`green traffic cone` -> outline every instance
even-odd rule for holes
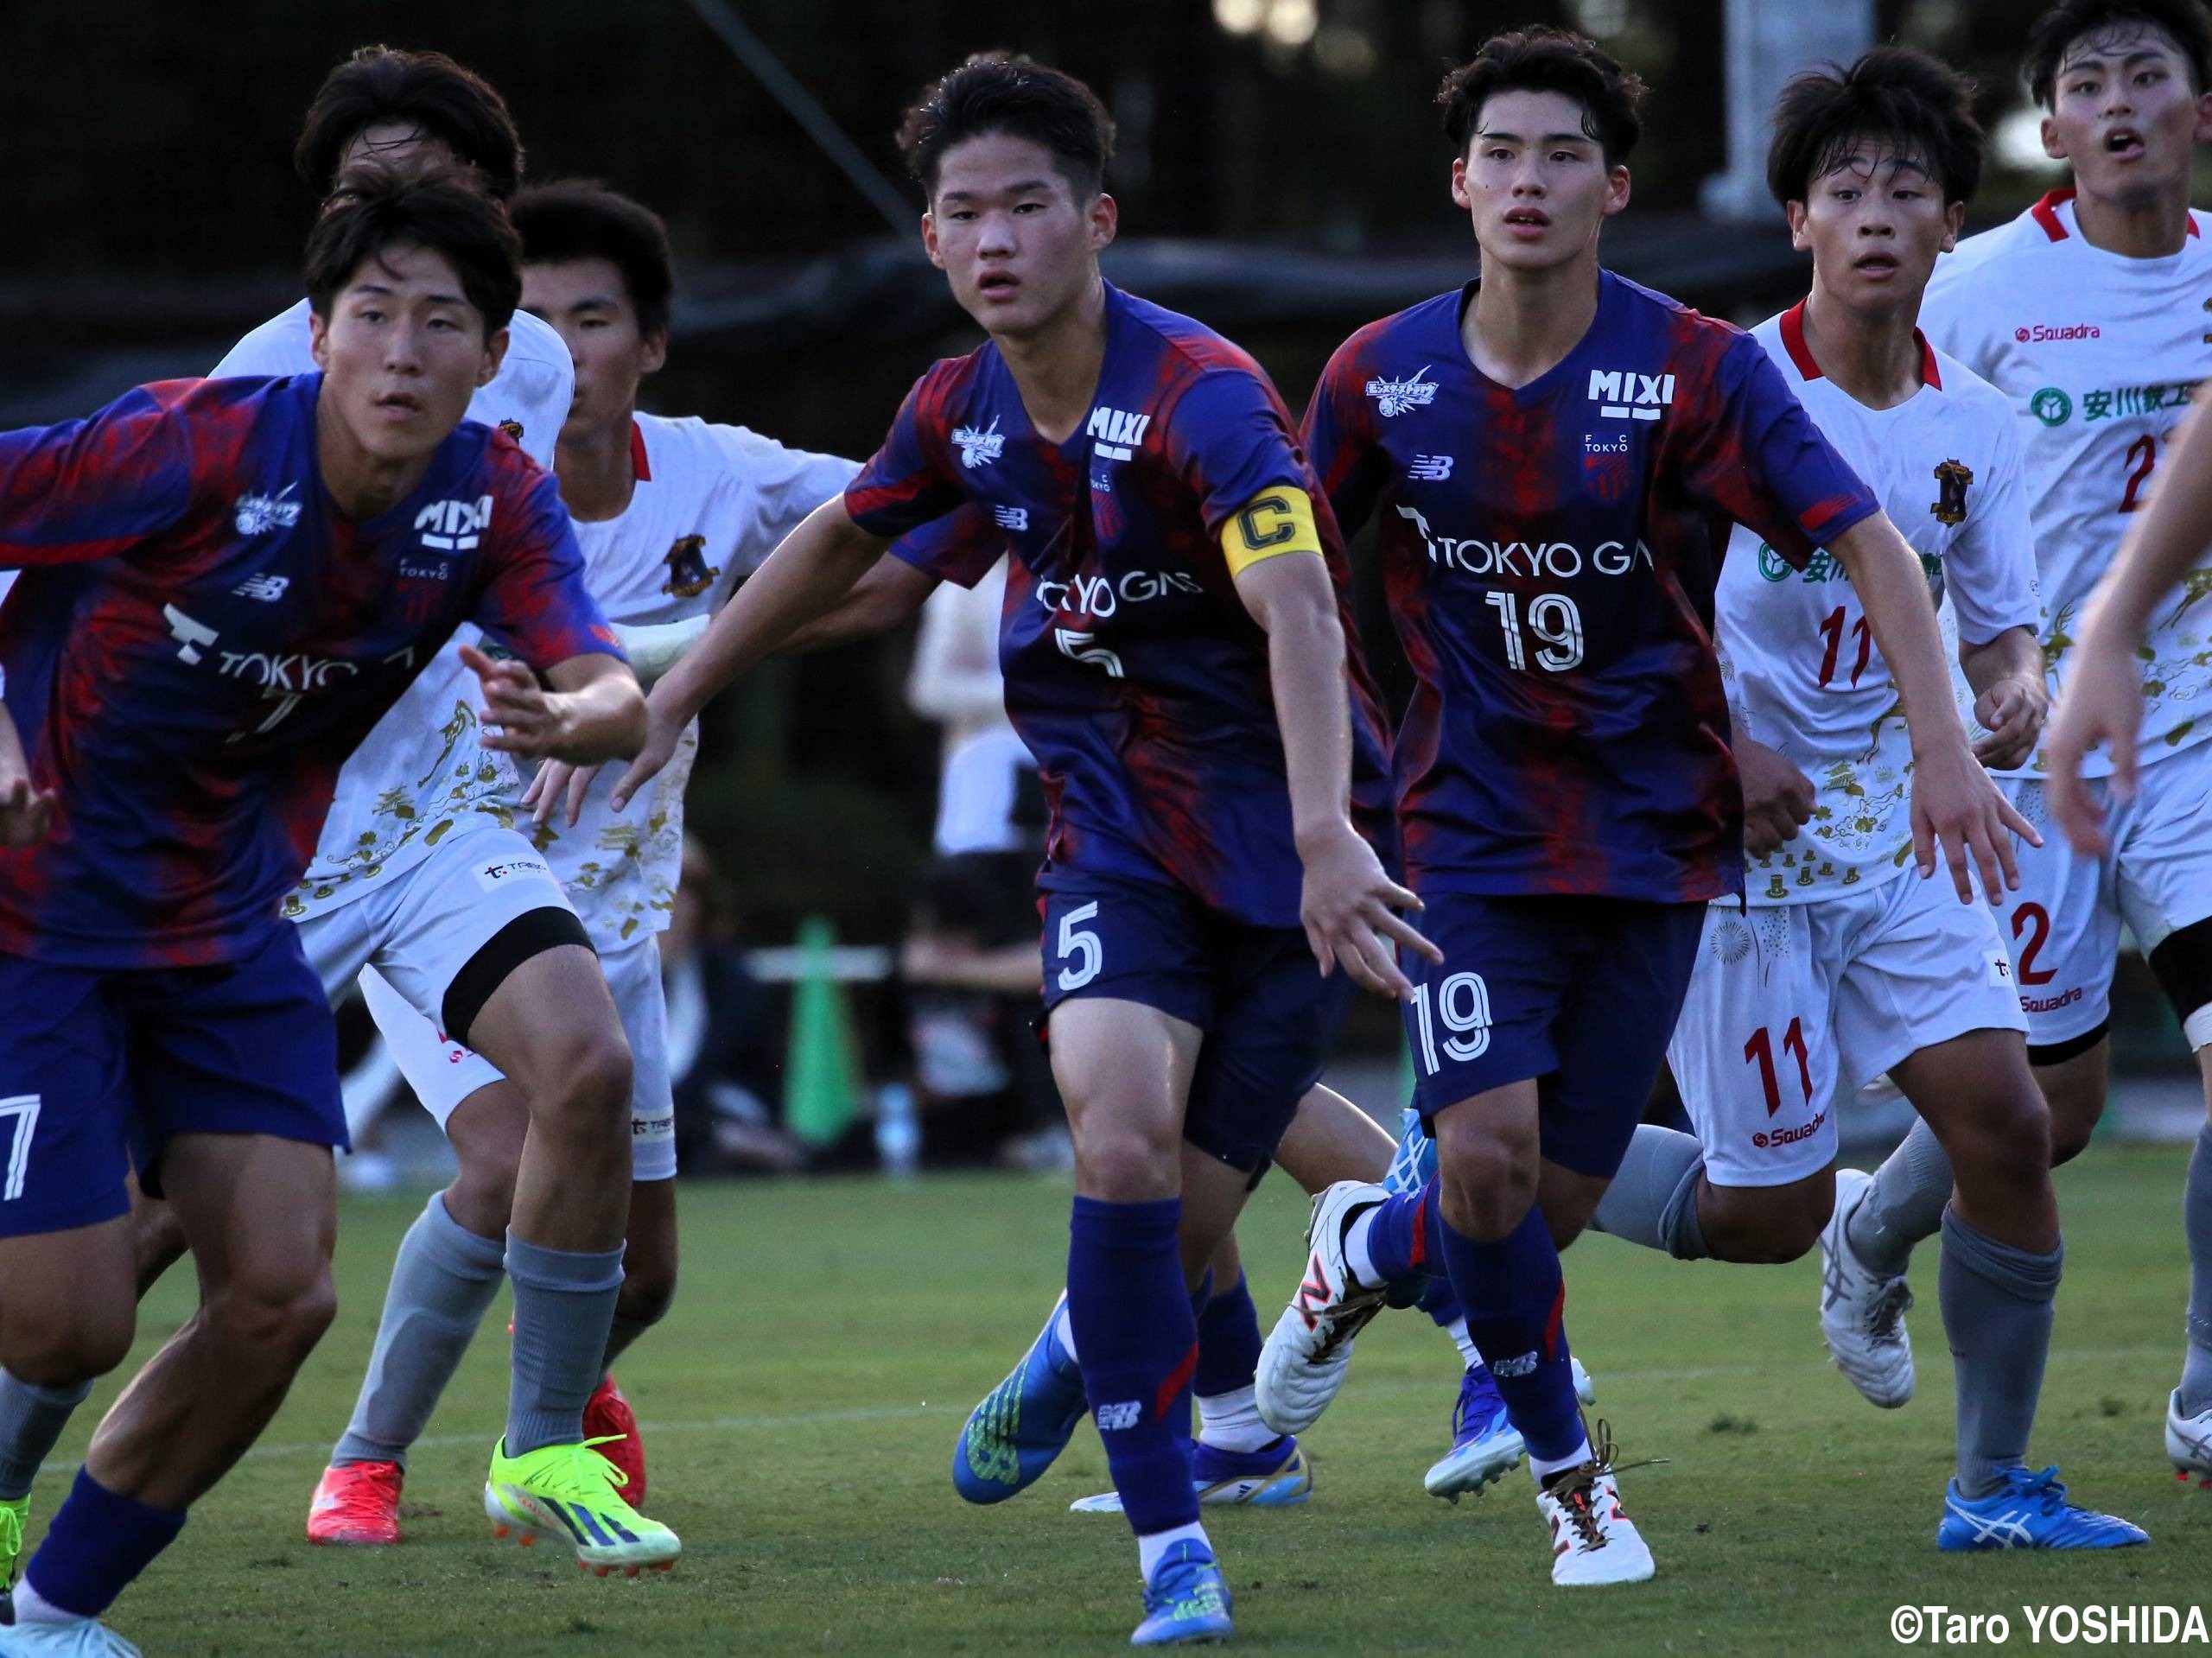
[[[800,1140],[819,1149],[843,1137],[856,1117],[859,1090],[853,1039],[844,988],[832,977],[830,954],[835,941],[834,926],[825,916],[808,916],[801,924],[797,942],[804,962],[793,989],[785,1071],[785,1121]]]

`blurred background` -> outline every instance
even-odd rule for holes
[[[1789,73],[1891,37],[1928,48],[1974,75],[1995,153],[1969,228],[2010,217],[2056,182],[2017,75],[2017,51],[2038,0],[1134,0],[1051,7],[1011,0],[487,0],[460,8],[445,0],[226,0],[214,9],[118,0],[96,7],[36,0],[16,9],[19,48],[0,54],[8,253],[0,265],[0,426],[66,418],[144,380],[205,372],[240,334],[297,297],[296,258],[315,206],[289,165],[299,117],[329,67],[367,41],[447,51],[502,90],[523,131],[531,179],[595,175],[656,206],[671,227],[680,279],[669,367],[646,387],[647,408],[747,424],[790,443],[860,457],[871,452],[905,388],[931,359],[970,349],[976,336],[918,249],[918,196],[903,176],[891,135],[919,87],[972,49],[1018,48],[1089,79],[1117,118],[1122,238],[1106,262],[1114,280],[1218,327],[1256,353],[1296,410],[1332,347],[1357,326],[1472,275],[1472,243],[1446,194],[1450,157],[1429,100],[1443,72],[1497,28],[1548,22],[1589,32],[1651,83],[1630,212],[1606,232],[1610,265],[1711,313],[1750,324],[1796,299],[1806,276],[1762,187],[1765,110]],[[717,1063],[760,1109],[758,1159],[695,1146],[694,1166],[1052,1156],[1049,1108],[986,958],[1022,931],[1003,893],[949,882],[931,852],[943,739],[967,716],[918,673],[910,635],[771,667],[712,708],[690,803],[697,847],[692,935],[719,956],[705,1003],[745,1010]],[[2185,1046],[2139,962],[2129,962],[2115,999],[2116,1049],[2136,1127],[2192,1128],[2201,1108]],[[1346,1034],[1347,1089],[1386,1116],[1399,1104],[1395,1015],[1370,998]],[[913,1102],[972,1060],[968,1081],[998,1091],[988,1128],[925,1134]],[[938,969],[961,950],[945,1014],[897,984],[896,965]],[[1365,647],[1394,696],[1405,686],[1386,619],[1363,593]],[[1846,1120],[1888,1133],[1892,1118],[1862,1111]]]

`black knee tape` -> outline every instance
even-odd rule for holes
[[[2048,1045],[2028,1045],[2027,1052],[2031,1066],[2044,1067],[2058,1064],[2089,1051],[2109,1037],[2110,1022],[2108,1018],[2080,1035]]]
[[[507,924],[470,958],[450,983],[441,1003],[446,1034],[454,1041],[467,1046],[473,1022],[507,976],[525,961],[553,949],[572,944],[594,950],[586,929],[572,911],[547,905],[525,912]]]
[[[2212,918],[2206,918],[2175,931],[2148,955],[2148,964],[2168,998],[2177,1020],[2186,1023],[2191,1015],[2212,1002]]]

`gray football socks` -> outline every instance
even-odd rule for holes
[[[406,1235],[397,1253],[366,1375],[351,1422],[333,1452],[332,1465],[378,1460],[404,1465],[407,1450],[422,1433],[505,1275],[501,1241],[469,1233],[449,1216],[442,1192],[433,1195]]]
[[[29,1494],[39,1469],[52,1451],[74,1411],[92,1391],[91,1380],[72,1388],[49,1388],[29,1384],[0,1369],[0,1500],[19,1501]]]
[[[604,1252],[568,1252],[531,1244],[509,1231],[505,1261],[514,1291],[515,1331],[505,1455],[516,1458],[546,1445],[581,1442],[582,1413],[602,1376],[616,1300],[623,1276],[621,1248]]]
[[[1957,1478],[1961,1495],[1971,1500],[1988,1496],[2001,1485],[2003,1470],[2024,1465],[2040,1392],[2053,1322],[2053,1299],[2062,1275],[2063,1246],[2041,1255],[2007,1246],[1975,1229],[1946,1210],[1940,1223],[1942,1242],[1938,1291],[1943,1321],[1955,1364],[1958,1426]]]
[[[1938,1140],[1925,1121],[1916,1119],[1906,1137],[1873,1173],[1872,1185],[1845,1227],[1850,1245],[1871,1271],[1885,1278],[1904,1274],[1914,1247],[1923,1240],[1936,1235],[1955,1185],[1951,1166]]]
[[[2200,1128],[2185,1180],[2183,1201],[2184,1228],[2190,1265],[2190,1288],[2188,1312],[2185,1365],[2179,1390],[2181,1413],[2190,1416],[2212,1407],[2212,1123]]]
[[[1599,1231],[1686,1260],[1706,1259],[1709,1254],[1698,1217],[1697,1196],[1704,1166],[1700,1142],[1693,1135],[1647,1123],[1637,1127],[1626,1156],[1599,1206],[1591,1224]]]

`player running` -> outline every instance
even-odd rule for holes
[[[1554,29],[1496,35],[1442,87],[1454,200],[1472,218],[1483,277],[1361,331],[1335,353],[1307,412],[1307,443],[1344,524],[1377,518],[1392,610],[1419,682],[1395,750],[1407,867],[1445,960],[1416,967],[1408,1013],[1421,1109],[1435,1135],[1439,1178],[1411,1194],[1348,1182],[1316,1202],[1307,1274],[1262,1355],[1258,1403],[1271,1426],[1301,1432],[1341,1385],[1350,1340],[1399,1280],[1447,1274],[1527,1452],[1562,1585],[1646,1579],[1653,1560],[1620,1507],[1606,1445],[1591,1445],[1572,1384],[1558,1248],[1584,1227],[1629,1146],[1681,1006],[1709,900],[1741,892],[1741,799],[1726,744],[1727,710],[1708,632],[1721,515],[1753,527],[1794,572],[1822,549],[1849,572],[1873,637],[1885,645],[1915,734],[1914,835],[1923,873],[1947,852],[1959,901],[1970,900],[1969,857],[1994,892],[2011,861],[2003,801],[1966,746],[1918,562],[1849,466],[1821,436],[1757,341],[1599,269],[1601,225],[1627,206],[1642,84],[1588,41]]]
[[[1848,1213],[1866,1177],[1836,1173],[1833,1101],[1888,1072],[1920,1113],[1960,1173],[1942,1230],[1942,1305],[1957,1379],[1958,1460],[1936,1535],[1941,1548],[2102,1547],[2149,1540],[2133,1524],[2064,1504],[2055,1471],[2026,1469],[2063,1255],[2049,1169],[2050,1115],[2030,1070],[2017,989],[1993,914],[1908,874],[1912,753],[1891,676],[1840,569],[1826,557],[1792,572],[1749,529],[1736,528],[1718,588],[1718,635],[1747,810],[1746,911],[1731,899],[1713,905],[1668,1057],[1697,1133],[1641,1126],[1592,1224],[1682,1259],[1789,1261],[1811,1250],[1834,1212]],[[1809,296],[1753,334],[1828,439],[1870,483],[1952,607],[1987,763],[2016,765],[2032,752],[2045,715],[2034,553],[2015,422],[2003,396],[1923,339],[1914,326],[1922,290],[1964,219],[1983,160],[1968,82],[1934,59],[1907,48],[1879,48],[1843,71],[1800,75],[1777,103],[1768,180],[1815,271]],[[1856,1321],[1829,1320],[1828,1338],[1839,1363],[1876,1402],[1902,1406],[1910,1388],[1886,1361],[1901,1345],[1881,1337],[1909,1299],[1899,1280]]]
[[[2072,163],[2074,181],[2006,225],[1968,239],[1938,264],[1921,313],[1929,339],[1996,386],[2012,403],[2022,442],[2045,610],[2044,651],[2062,718],[2086,600],[2159,480],[2193,391],[2212,371],[2212,247],[2188,200],[2193,159],[2212,132],[2212,22],[2196,0],[2069,0],[2042,15],[2031,30],[2026,68],[2048,154]],[[2021,862],[2022,884],[1999,915],[2026,1016],[2030,1058],[2050,1108],[2055,1160],[2064,1162],[2085,1146],[2107,1101],[2110,985],[2123,921],[2169,997],[2212,1090],[2212,725],[2202,710],[2212,682],[2212,565],[2200,562],[2152,618],[2139,656],[2145,713],[2135,788],[2115,791],[2104,756],[2085,765],[2088,789],[2105,808],[2108,851],[2090,858],[2054,841]],[[1896,1293],[1914,1243],[1938,1230],[1954,1171],[1924,1123],[1883,1165],[1824,1239],[1827,1280],[1848,1291],[1823,1317],[1867,1324],[1866,1308]],[[2166,1414],[2166,1449],[2179,1473],[2212,1478],[2212,1121],[2190,1161],[2183,1204],[2191,1268],[2184,1369]],[[2040,756],[2009,784],[2021,813],[2041,824],[2052,814]],[[1909,1350],[1899,1323],[1891,1369],[1909,1377]]]
[[[17,1591],[0,1650],[10,1656],[130,1651],[94,1620],[177,1534],[188,1509],[252,1444],[332,1315],[333,1146],[344,1144],[331,1016],[281,902],[304,867],[342,761],[465,619],[474,619],[531,667],[468,652],[505,751],[590,759],[631,750],[643,734],[641,696],[582,580],[582,562],[556,489],[505,438],[461,418],[473,391],[495,372],[520,280],[515,238],[495,203],[454,183],[348,175],[348,202],[322,218],[307,249],[317,376],[170,383],[135,391],[88,420],[0,437],[0,562],[28,569],[0,612],[0,670],[23,745],[4,741],[50,818],[40,843],[0,852],[0,1078],[13,1144],[0,1201],[0,1360],[32,1385],[70,1389],[119,1363],[134,1332],[130,1174],[168,1199],[199,1262],[201,1307],[112,1407]],[[588,951],[548,951],[518,969],[500,994],[581,1010],[607,998]]]
[[[1044,871],[1048,1014],[1054,1070],[1068,1107],[1078,1157],[1066,1305],[1073,1356],[1051,1319],[1030,1357],[1046,1399],[1026,1397],[1018,1375],[987,1405],[1050,1428],[1063,1445],[1087,1398],[1141,1552],[1146,1610],[1139,1645],[1219,1638],[1231,1630],[1229,1593],[1199,1521],[1188,1447],[1188,1396],[1197,1356],[1192,1291],[1320,1065],[1353,979],[1385,992],[1404,988],[1387,941],[1422,948],[1389,906],[1409,903],[1352,821],[1353,754],[1378,779],[1382,741],[1363,675],[1348,671],[1340,543],[1280,400],[1251,359],[1199,326],[1104,284],[1096,257],[1116,231],[1116,205],[1101,188],[1113,127],[1087,87],[1024,59],[974,58],[935,85],[908,118],[901,142],[928,198],[924,245],[989,342],[925,374],[863,473],[782,545],[649,699],[652,734],[615,798],[659,769],[698,707],[794,628],[829,608],[875,563],[891,539],[974,502],[992,513],[1000,543],[946,549],[933,572],[972,581],[1006,545],[1014,551],[1001,645],[1010,717],[1044,771],[1054,814]],[[1388,848],[1387,810],[1363,796],[1362,819]]]

